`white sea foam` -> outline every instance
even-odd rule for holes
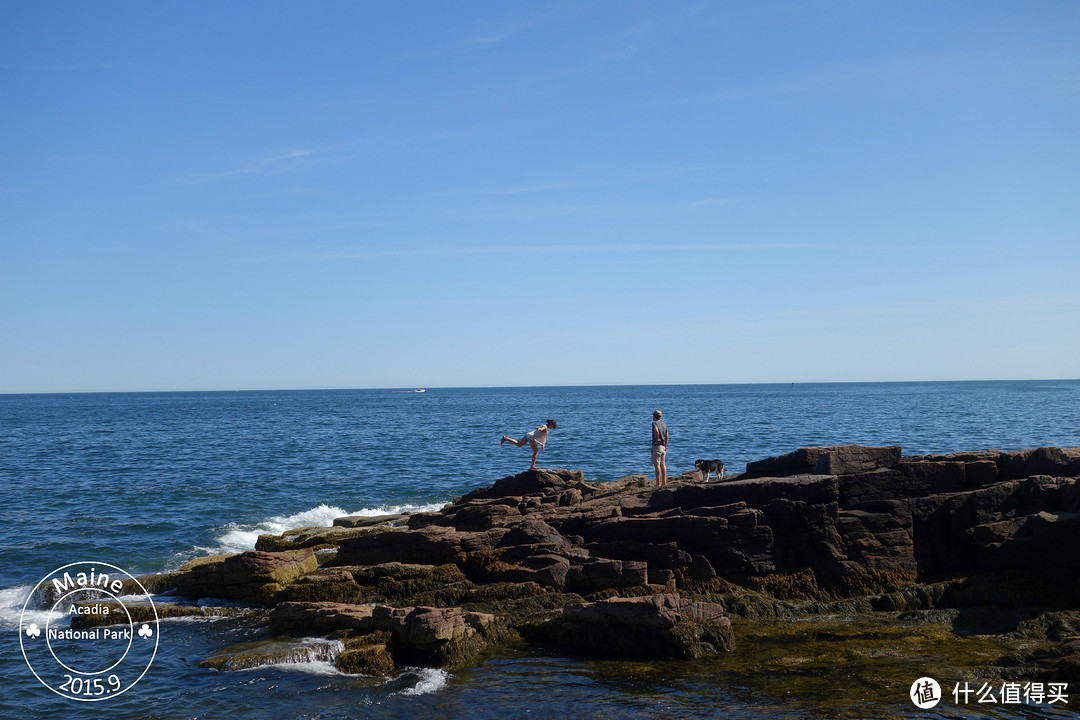
[[[28,586],[18,586],[0,589],[0,626],[5,628],[18,627],[24,604],[32,588]]]
[[[224,527],[224,532],[215,538],[218,546],[212,554],[235,553],[254,549],[258,536],[264,534],[279,535],[289,529],[317,526],[330,526],[335,518],[344,516],[348,514],[344,509],[323,504],[316,507],[290,516],[275,516],[255,524],[243,524],[231,523]]]
[[[199,623],[211,623],[223,620],[235,619],[235,616],[225,615],[194,615],[190,616],[180,616],[163,618],[159,618],[160,623],[178,624]]]
[[[395,694],[406,696],[416,696],[433,693],[437,692],[446,686],[451,676],[450,673],[440,669],[430,668],[418,668],[412,671],[417,677],[417,682],[413,685]]]
[[[330,527],[336,518],[348,516],[358,516],[371,517],[409,512],[429,512],[441,509],[442,504],[407,505],[384,506],[376,508],[363,508],[354,512],[350,512],[338,507],[321,504],[316,507],[290,516],[275,516],[254,524],[243,524],[231,523],[223,528],[224,532],[214,539],[219,544],[214,548],[196,548],[200,550],[207,550],[206,554],[220,554],[241,552],[254,549],[258,536],[264,534],[280,535],[287,530],[306,527]]]
[[[18,628],[21,621],[27,624],[33,623],[43,628],[50,620],[54,621],[64,616],[60,613],[50,612],[50,610],[36,607],[33,600],[28,605],[26,602],[33,588],[27,585],[0,589],[0,628],[9,629]],[[26,612],[22,611],[26,605]]]
[[[301,672],[316,675],[343,675],[333,663],[325,661],[312,661],[308,662],[299,662],[281,663],[271,666],[278,670]],[[263,669],[268,666],[262,666]]]
[[[279,643],[267,648],[268,654],[264,657],[253,656],[249,657],[242,656],[228,660],[223,667],[232,670],[249,670],[273,667],[288,670],[297,670],[318,674],[340,674],[334,664],[344,648],[342,641],[310,638],[296,643]]]
[[[373,517],[384,515],[394,515],[403,513],[434,512],[443,508],[446,503],[429,503],[424,505],[409,504],[389,506],[381,506],[377,508],[366,508],[347,514],[349,516]]]

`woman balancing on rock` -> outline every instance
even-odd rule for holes
[[[532,449],[532,461],[529,469],[534,469],[538,453],[545,447],[549,429],[555,429],[557,425],[556,421],[552,419],[547,419],[544,424],[526,433],[520,440],[516,440],[506,435],[502,436],[500,444],[509,442],[519,447],[529,444]]]

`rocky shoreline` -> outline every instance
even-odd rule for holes
[[[899,447],[834,446],[809,448],[748,464],[746,473],[707,483],[691,472],[658,489],[643,475],[594,484],[574,470],[530,470],[473,491],[433,513],[336,519],[333,527],[305,528],[260,537],[254,552],[195,559],[176,572],[139,578],[149,591],[205,601],[203,606],[159,602],[159,614],[216,614],[206,598],[244,603],[244,613],[267,621],[271,638],[261,647],[224,648],[203,661],[207,667],[236,668],[296,652],[302,638],[321,638],[320,652],[343,672],[386,676],[403,666],[464,667],[504,646],[525,643],[572,655],[649,659],[689,659],[730,654],[740,642],[740,628],[793,619],[827,620],[831,627],[877,622],[891,631],[904,624],[943,627],[953,637],[992,635],[1015,640],[1004,653],[985,662],[984,677],[1080,681],[1080,447],[903,457]],[[76,616],[81,625],[108,622],[108,616]]]

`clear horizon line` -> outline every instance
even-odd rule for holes
[[[779,385],[845,385],[965,383],[1042,382],[1080,382],[1080,378],[998,378],[964,379],[878,380],[825,380],[791,381],[713,382],[645,382],[633,383],[617,382],[603,383],[593,382],[531,385],[438,385],[323,386],[290,386],[274,387],[136,390],[100,390],[10,391],[0,392],[0,396],[41,395],[143,394],[226,393],[301,392],[358,391],[385,390],[395,391],[436,390],[502,389],[616,387],[736,386]]]

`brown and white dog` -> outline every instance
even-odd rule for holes
[[[701,481],[706,481],[712,473],[716,473],[718,480],[722,480],[725,472],[725,467],[723,461],[718,459],[710,460],[699,459],[695,461],[695,467],[701,474]]]

